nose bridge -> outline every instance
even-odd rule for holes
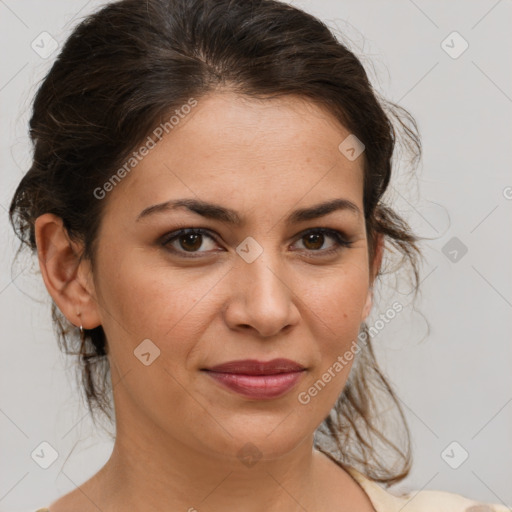
[[[280,256],[276,249],[267,248],[257,259],[250,263],[245,262],[239,266],[240,273],[246,276],[249,292],[252,288],[251,298],[267,298],[267,303],[273,300],[283,300],[288,298],[288,290],[285,279],[283,267],[278,260]]]
[[[275,334],[288,325],[294,323],[297,319],[297,312],[293,302],[293,294],[286,276],[285,266],[281,260],[282,256],[278,247],[273,247],[270,241],[264,249],[259,243],[260,253],[255,259],[251,259],[255,255],[254,251],[258,249],[253,241],[248,240],[248,246],[244,246],[244,241],[237,250],[241,260],[237,264],[232,277],[233,286],[230,295],[226,318],[231,327],[250,326],[257,330],[261,335],[268,336]]]

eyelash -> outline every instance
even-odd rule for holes
[[[343,248],[347,248],[351,246],[353,242],[346,240],[343,234],[339,231],[328,228],[312,228],[303,232],[298,237],[298,241],[310,234],[319,234],[326,235],[334,239],[336,245],[334,248],[325,250],[313,250],[303,249],[302,251],[314,253],[320,253],[311,256],[316,257],[328,256],[340,252]],[[185,258],[197,258],[202,256],[195,256],[192,254],[200,254],[204,252],[206,253],[210,251],[198,251],[190,253],[169,247],[170,243],[184,235],[195,234],[206,236],[217,243],[216,238],[212,235],[210,231],[202,228],[184,228],[165,235],[161,243],[166,249],[173,253]]]

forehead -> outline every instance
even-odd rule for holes
[[[185,196],[226,203],[234,209],[236,205],[255,206],[262,202],[297,202],[303,197],[312,202],[342,195],[362,207],[362,194],[364,154],[354,160],[349,160],[338,147],[351,134],[327,110],[305,99],[295,96],[258,100],[230,92],[216,92],[197,100],[197,105],[178,118],[176,123],[139,162],[124,180],[117,200],[126,206],[143,208],[149,204]]]

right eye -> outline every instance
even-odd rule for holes
[[[163,246],[174,253],[184,257],[199,257],[191,255],[196,253],[219,252],[217,251],[202,251],[198,250],[204,245],[204,239],[205,237],[215,242],[215,238],[209,234],[209,231],[202,228],[188,228],[175,231],[164,236],[162,243]]]

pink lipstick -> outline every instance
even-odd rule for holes
[[[232,361],[211,367],[204,370],[207,374],[223,386],[243,396],[257,400],[274,399],[282,396],[294,387],[300,379],[305,371],[303,366],[291,360],[281,358],[266,362],[254,360],[246,360]]]

